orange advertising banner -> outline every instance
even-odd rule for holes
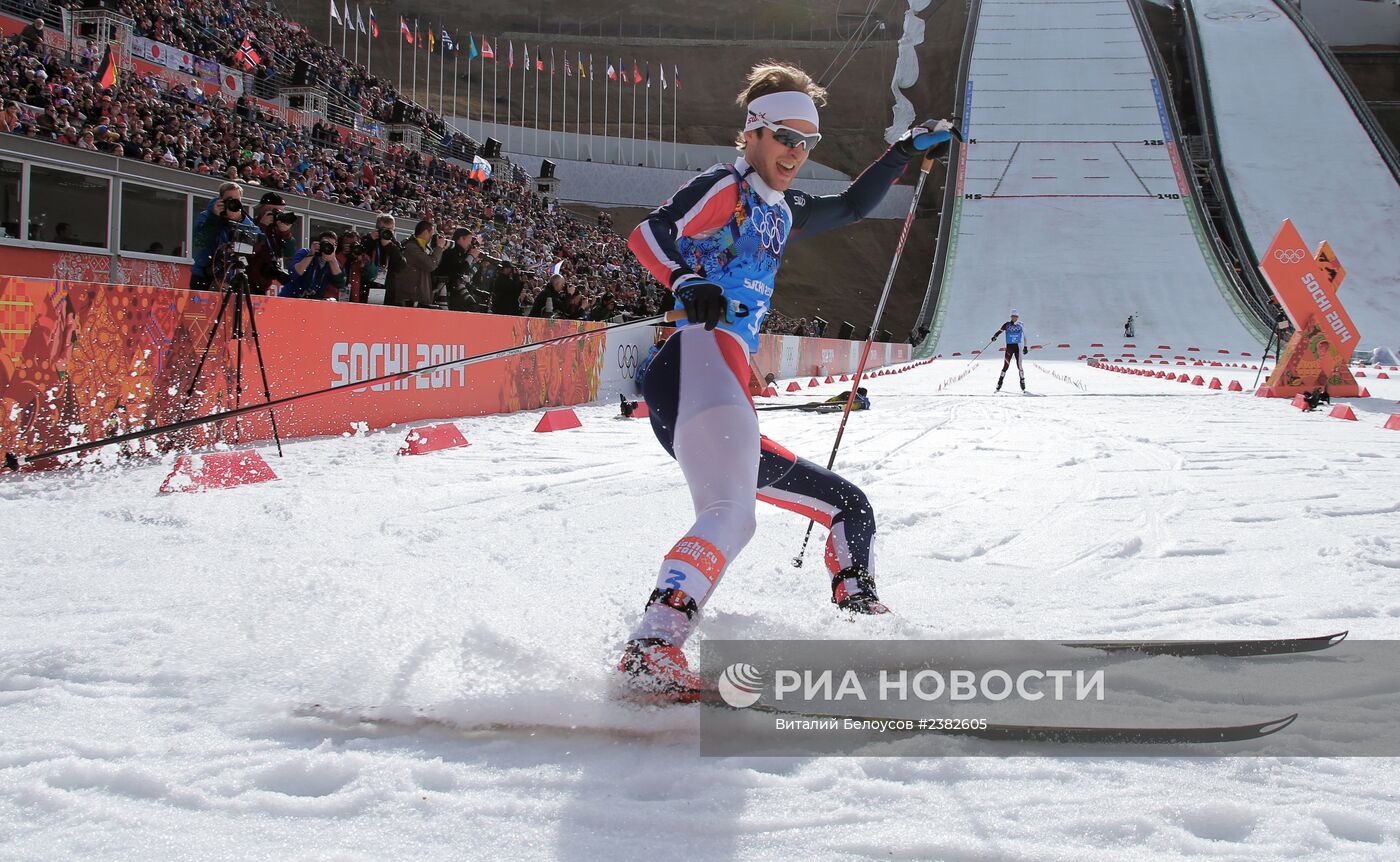
[[[1265,254],[1261,259],[1260,269],[1289,316],[1295,328],[1301,331],[1309,328],[1310,321],[1315,317],[1323,330],[1331,333],[1329,338],[1344,361],[1349,360],[1357,342],[1357,328],[1336,298],[1336,292],[1319,262],[1307,253],[1304,241],[1290,220],[1285,220]]]
[[[1290,220],[1285,220],[1262,260],[1259,267],[1296,329],[1267,383],[1277,397],[1288,397],[1322,387],[1332,396],[1355,397],[1360,390],[1347,366],[1357,343],[1357,329],[1337,298],[1337,288],[1345,277],[1345,271],[1328,243],[1322,242],[1315,257],[1308,254],[1303,239]]]
[[[221,323],[191,397],[187,395],[224,294],[216,293],[0,276],[0,447],[22,456],[227,409],[236,399],[239,342],[230,337],[230,320]],[[325,388],[580,331],[598,324],[255,297],[256,322],[272,398]],[[396,383],[357,388],[276,409],[279,433],[287,437],[343,433],[421,419],[490,414],[588,402],[596,398],[607,344],[603,338],[582,339],[487,363],[407,378]],[[271,429],[265,412],[193,430],[160,445],[199,446],[222,440],[270,438]],[[242,343],[242,404],[262,401],[262,383],[250,337]]]

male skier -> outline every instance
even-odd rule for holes
[[[993,336],[992,341],[1004,334],[1005,340],[1004,362],[997,382],[996,391],[1001,391],[1005,375],[1014,356],[1020,379],[1020,389],[1026,391],[1024,369],[1021,358],[1029,347],[1024,342],[1024,332],[1022,324],[1019,322],[1017,310],[1013,308],[1010,313],[1010,319],[1001,326]]]
[[[799,68],[769,61],[753,68],[738,99],[747,119],[736,144],[743,156],[700,174],[649,215],[630,235],[629,247],[656,278],[671,289],[686,318],[650,365],[642,385],[655,435],[680,466],[692,496],[696,521],[663,558],[656,584],[619,663],[620,679],[630,693],[684,702],[702,698],[708,686],[690,670],[681,647],[719,579],[755,532],[755,497],[815,520],[830,529],[825,555],[834,603],[849,613],[884,613],[870,569],[875,520],[868,498],[853,484],[761,436],[748,389],[749,355],[758,350],[760,328],[770,308],[776,275],[786,243],[859,221],[877,205],[914,156],[948,143],[951,125],[945,121],[912,127],[840,195],[812,196],[789,187],[820,138],[818,109],[826,92]]]

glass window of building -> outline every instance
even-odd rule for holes
[[[120,245],[122,251],[184,257],[189,207],[186,194],[159,189],[128,182],[122,182]]]
[[[32,165],[30,170],[29,221],[29,240],[99,248],[108,246],[109,179]]]
[[[0,161],[0,238],[13,239],[20,239],[22,165],[18,162]]]

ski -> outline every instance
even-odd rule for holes
[[[1068,647],[1099,650],[1112,653],[1127,652],[1149,655],[1188,657],[1202,656],[1245,657],[1290,654],[1323,650],[1339,644],[1349,635],[1348,630],[1320,636],[1247,640],[1151,641],[1076,641],[1063,643]]]
[[[1238,742],[1261,739],[1283,730],[1297,719],[1296,713],[1276,719],[1235,725],[1162,727],[1034,725],[965,722],[965,726],[927,727],[907,731],[908,736],[928,734],[947,737],[965,737],[998,742],[1085,745],[1178,745]],[[555,721],[473,721],[437,714],[428,708],[362,706],[341,708],[312,703],[293,710],[298,717],[313,718],[342,725],[363,726],[407,732],[433,729],[467,735],[519,734],[528,735],[592,736],[634,741],[663,740],[678,736],[674,726],[656,729],[569,723],[566,718]],[[882,720],[878,716],[791,710],[760,703],[740,709],[724,703],[716,693],[710,693],[695,706],[818,721],[863,721]],[[692,705],[668,701],[653,700],[634,704],[637,708]]]
[[[931,727],[908,731],[909,735],[932,734],[942,736],[960,736],[1003,742],[1111,745],[1171,745],[1237,742],[1259,739],[1281,731],[1296,720],[1297,712],[1274,720],[1235,725],[1163,727],[1025,725],[990,723],[965,727]],[[745,709],[774,715],[817,720],[846,720],[867,721],[880,718],[876,716],[825,713],[782,709],[760,704]],[[733,709],[724,703],[705,701],[710,705]]]

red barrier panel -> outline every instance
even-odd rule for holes
[[[256,449],[243,451],[210,453],[202,455],[182,455],[177,459],[176,464],[159,489],[159,493],[170,493],[178,491],[193,492],[217,489],[223,489],[275,480],[279,478]]]
[[[414,429],[410,431],[405,441],[405,446],[398,451],[398,455],[419,455],[441,450],[469,446],[468,442],[454,423],[440,423]]]
[[[1329,416],[1333,418],[1337,418],[1352,421],[1357,421],[1357,417],[1352,409],[1349,405],[1337,405],[1332,407]]]
[[[566,430],[581,427],[581,422],[573,410],[568,408],[559,408],[546,411],[533,430],[540,433]]]

